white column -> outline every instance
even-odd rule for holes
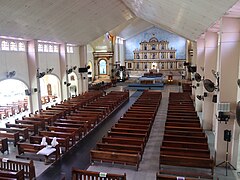
[[[85,45],[83,45],[79,47],[80,59],[80,67],[86,67],[87,65],[87,46]],[[84,93],[88,91],[88,82],[87,73],[81,73],[80,78],[80,82],[79,80],[80,84],[78,85],[80,85],[79,90],[80,88],[80,93]],[[82,92],[81,90],[82,88]]]
[[[36,111],[36,110],[40,110],[42,107],[41,98],[40,85],[40,81],[38,77],[37,79],[37,71],[39,67],[38,47],[38,41],[36,40],[31,40],[33,41],[29,41],[27,45],[28,46],[27,50],[28,64],[30,87],[31,91],[30,102],[30,110],[32,113]],[[38,91],[36,92],[35,93],[35,88]]]
[[[220,77],[220,83],[218,95],[218,103],[227,102],[231,104],[231,111],[235,112],[237,96],[238,87],[237,86],[237,79],[239,72],[239,59],[240,53],[239,49],[240,45],[240,33],[239,35],[240,27],[240,20],[235,18],[223,18],[221,26],[221,35],[220,39],[219,48],[218,70]],[[232,165],[236,167],[237,163],[238,155],[239,133],[239,129],[235,119],[231,118],[227,124],[218,122],[216,124],[215,146],[216,154],[216,160],[217,164],[225,160],[226,150],[226,141],[224,141],[224,130],[231,130],[232,134],[231,142],[229,144],[229,161]]]
[[[214,82],[215,82],[216,79],[212,73],[212,70],[216,70],[217,60],[218,44],[218,34],[213,32],[206,32],[205,37],[205,52],[204,71],[204,77],[205,79],[209,79]],[[204,98],[203,107],[203,129],[206,130],[212,130],[213,128],[213,116],[214,103],[212,102],[212,98],[214,94],[215,93],[210,93],[205,90],[205,88],[204,87],[203,92],[207,92],[207,97]]]
[[[60,67],[61,77],[60,81],[62,86],[62,100],[70,98],[69,97],[69,87],[67,86],[68,80],[68,76],[66,70],[68,69],[67,56],[67,47],[66,43],[64,43],[60,45]]]

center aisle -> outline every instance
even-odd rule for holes
[[[71,173],[72,167],[75,167],[81,169],[86,169],[89,167],[90,163],[90,150],[94,148],[97,142],[99,142],[102,138],[107,132],[118,120],[128,109],[136,100],[141,94],[141,92],[136,92],[130,96],[129,101],[125,102],[119,109],[114,112],[104,121],[100,124],[88,134],[70,150],[59,160],[42,173],[38,178],[37,176],[37,180],[44,180],[48,179],[55,180],[60,180],[63,174],[64,176],[65,174],[66,179],[71,179]]]
[[[112,173],[122,174],[126,173],[127,177],[128,180],[155,180],[156,178],[156,174],[159,170],[159,162],[160,148],[160,144],[161,144],[164,132],[164,127],[167,115],[168,101],[169,92],[168,91],[171,86],[170,86],[163,91],[162,92],[162,99],[153,125],[152,128],[149,139],[146,145],[142,160],[139,167],[138,171],[136,171],[133,167],[127,166],[129,167],[125,167],[120,165],[114,165],[114,167],[110,165],[108,166],[103,166],[100,164],[95,163],[95,164],[89,167],[88,170],[93,171],[105,172]],[[170,91],[174,91],[176,89],[172,90]]]

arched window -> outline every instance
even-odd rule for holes
[[[44,52],[48,52],[48,44],[44,44],[44,50],[43,48]]]
[[[18,45],[18,50],[21,51],[25,51],[25,44],[23,42],[19,42]]]
[[[9,42],[5,41],[2,41],[1,45],[1,49],[4,50],[9,51]]]
[[[103,59],[99,61],[99,74],[106,74],[106,66],[107,68],[106,64],[106,60]]]
[[[43,52],[43,44],[38,44],[38,52]]]
[[[49,52],[53,52],[53,45],[49,45]]]
[[[54,52],[58,52],[58,45],[54,45]]]
[[[13,41],[11,42],[10,43],[10,50],[13,51],[17,51],[17,43]]]

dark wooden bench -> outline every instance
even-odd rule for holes
[[[3,154],[5,151],[9,152],[8,145],[8,139],[6,138],[1,138],[0,141],[0,150]]]
[[[28,128],[29,131],[33,132],[34,136],[36,134],[38,134],[38,125],[36,124],[11,124],[10,122],[6,122],[8,123],[5,123],[6,128],[10,128],[15,127],[16,128],[20,128],[25,129],[23,128]]]
[[[69,137],[62,138],[56,137],[57,142],[58,142],[60,147],[64,147],[65,152],[68,151],[70,146]],[[40,144],[42,140],[43,137],[41,136],[30,136],[30,143],[33,144]],[[53,139],[53,137],[46,137],[46,141],[50,146]]]
[[[60,127],[52,126],[48,126],[46,127],[47,131],[56,132],[62,132],[73,133],[76,135],[74,136],[78,138],[78,140],[82,138],[82,133],[83,133],[81,129],[79,128],[62,127]]]
[[[35,167],[32,160],[29,162],[24,162],[16,161],[4,158],[0,158],[0,170],[5,171],[10,171],[17,172],[23,169],[24,171],[24,178],[31,179],[29,180],[34,180],[36,178],[35,171]]]
[[[39,131],[39,135],[41,136],[54,137],[61,137],[59,138],[69,137],[73,145],[74,145],[76,141],[75,134],[74,132],[57,132],[43,131]]]
[[[202,143],[206,143],[207,141],[207,137],[200,137],[194,136],[196,137],[188,136],[176,135],[164,134],[163,140],[166,141],[172,141],[187,142],[191,142]]]
[[[4,131],[8,133],[14,133],[18,132],[21,137],[22,135],[23,140],[27,141],[25,140],[29,139],[29,133],[28,128],[20,128],[10,127],[8,128],[0,128],[0,131],[3,132]]]
[[[169,155],[164,155],[160,154],[160,170],[162,167],[162,165],[179,166],[189,167],[194,168],[202,168],[211,170],[211,174],[213,175],[214,171],[214,163],[213,159],[208,158],[190,157],[177,156]]]
[[[46,148],[46,146],[38,144],[22,143],[18,143],[18,155],[16,155],[17,158],[21,158],[24,156],[20,156],[27,153],[29,153],[33,154],[33,159],[35,155],[36,156],[38,152],[44,148]],[[48,157],[53,154],[55,155],[55,160],[59,159],[60,155],[60,151],[59,146],[58,144],[57,146],[55,146],[56,151],[52,153],[47,155],[43,155],[45,158],[45,163],[47,163]],[[26,158],[30,158],[28,155]]]
[[[122,144],[118,144],[102,143],[97,143],[96,148],[96,150],[112,152],[124,153],[135,154],[139,154],[141,157],[143,153],[143,146],[141,145],[136,145]]]
[[[102,140],[103,143],[116,144],[126,144],[139,146],[144,145],[144,140],[136,139],[123,138],[115,137],[103,137]]]
[[[164,134],[169,135],[177,135],[184,136],[199,137],[206,137],[206,134],[203,132],[186,131],[182,131],[178,130],[180,131],[169,130],[165,130],[164,133]]]
[[[165,126],[165,130],[169,130],[180,131],[189,131],[194,132],[192,131],[197,132],[203,132],[203,131],[202,127],[189,127],[179,126],[181,127],[177,126]]]
[[[1,180],[24,180],[24,170],[22,169],[16,172],[14,171],[6,171],[0,170],[0,174]]]
[[[191,180],[199,180],[199,178],[188,177],[181,175],[167,174],[163,174],[158,172],[157,174],[156,172],[156,180],[174,180],[178,179]]]
[[[190,123],[186,122],[188,123],[184,122],[180,122],[182,121],[176,122],[166,121],[165,126],[169,126],[184,127],[196,127],[200,128],[201,126],[200,122],[196,122],[198,121]]]
[[[141,158],[138,154],[134,154],[122,153],[111,152],[95,150],[91,150],[90,152],[91,160],[92,164],[94,161],[107,162],[114,163],[118,163],[126,165],[134,165],[138,170],[140,160]]]
[[[45,126],[45,121],[41,121],[29,120],[23,119],[25,120],[20,120],[16,119],[15,122],[15,124],[20,124],[25,125],[23,124],[29,125],[33,125],[38,127],[38,131],[37,129],[38,132],[41,128],[41,130],[45,130],[46,124]]]
[[[19,132],[7,133],[9,132],[3,133],[5,132],[0,132],[0,138],[5,138],[9,139],[7,140],[10,141],[8,140],[13,141],[14,146],[16,147],[17,143],[17,141],[18,143],[20,139],[19,138]]]
[[[114,174],[101,172],[96,172],[84,170],[76,169],[78,168],[73,168],[72,171],[72,180],[83,180],[90,179],[88,180],[93,179],[91,180],[95,179],[108,180],[126,180],[126,173],[125,173],[122,175],[118,174]]]
[[[193,157],[210,158],[210,150],[208,149],[209,150],[201,149],[195,149],[185,148],[175,147],[161,146],[160,151],[161,155],[172,155],[176,156]]]
[[[189,142],[185,143],[187,142],[173,141],[168,141],[164,140],[162,143],[162,146],[170,147],[183,148],[198,149],[202,149],[207,150],[209,149],[208,144],[207,142],[203,143]]]

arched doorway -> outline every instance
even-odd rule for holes
[[[79,94],[78,87],[78,83],[77,76],[75,72],[73,72],[68,75],[68,79],[70,84],[69,89],[70,97],[75,96]]]
[[[13,79],[9,79],[1,81],[0,82],[0,119],[2,119],[16,114],[27,110],[29,109],[29,96],[31,92],[30,93],[29,89],[25,83],[19,80]]]
[[[101,59],[99,62],[99,74],[102,75],[106,75],[107,73],[107,63],[105,59]]]
[[[60,82],[56,75],[48,74],[46,75],[40,79],[41,94],[41,98],[42,104],[44,104],[54,102],[60,102],[61,98],[60,87]]]
[[[93,79],[93,75],[94,77],[93,73],[93,69],[92,62],[88,62],[89,69],[88,70],[88,80],[90,83]]]

